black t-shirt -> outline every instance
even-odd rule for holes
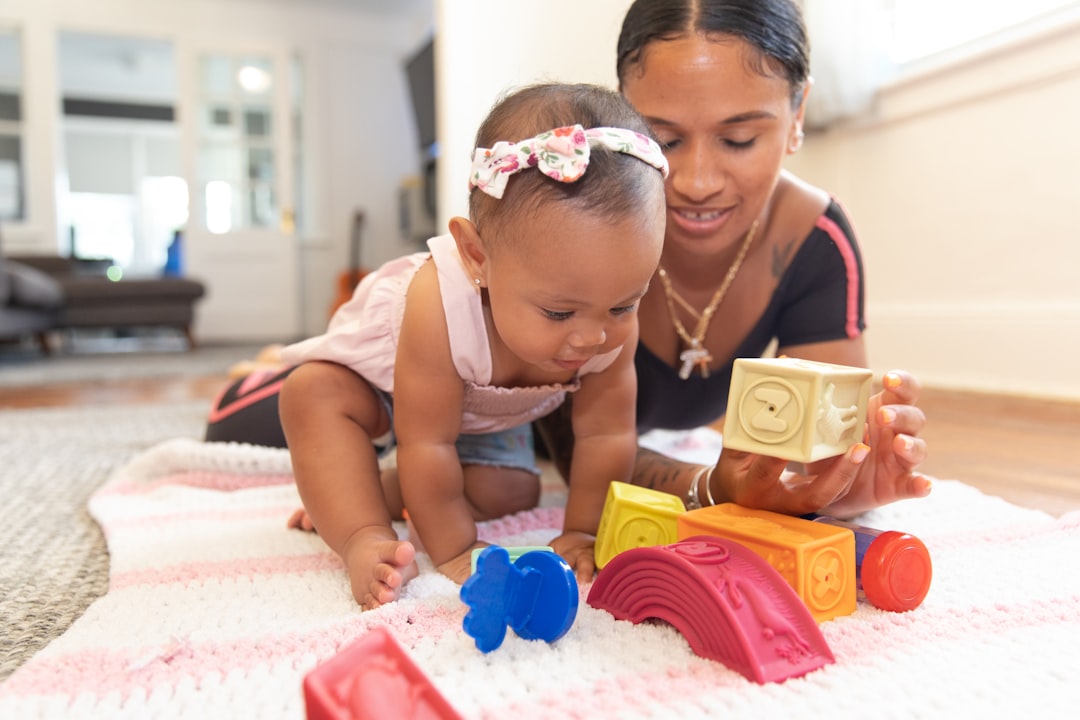
[[[737,357],[759,357],[775,337],[781,347],[856,337],[865,329],[863,274],[861,258],[854,234],[844,213],[835,201],[831,201],[785,271],[768,306],[751,331],[738,346],[733,356],[704,378],[695,372],[686,380],[679,379],[678,368],[667,365],[642,344],[638,344],[635,359],[638,378],[637,421],[639,434],[654,429],[690,429],[711,423],[726,412],[733,362]],[[722,326],[714,326],[711,332],[723,332]]]

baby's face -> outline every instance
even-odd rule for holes
[[[500,250],[492,258],[487,282],[493,323],[501,345],[524,363],[550,376],[550,381],[567,381],[589,358],[624,345],[637,328],[637,309],[659,262],[664,233],[664,213],[661,201],[654,208],[638,209],[613,222],[585,211],[552,205],[522,223],[512,247]]]

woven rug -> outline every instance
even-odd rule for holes
[[[63,633],[94,599],[104,594],[108,587],[109,557],[100,527],[87,511],[87,500],[115,471],[140,452],[171,438],[202,437],[209,403],[192,402],[150,406],[66,409],[0,410],[0,492],[4,505],[4,520],[0,525],[0,546],[4,562],[0,563],[0,624],[3,641],[0,645],[0,679],[4,678],[49,641]]]
[[[959,482],[942,480],[926,500],[898,503],[862,517],[866,526],[907,530],[924,540],[934,560],[934,584],[922,605],[907,614],[888,613],[861,602],[855,613],[820,625],[837,662],[783,684],[755,684],[722,664],[696,656],[682,636],[667,624],[621,622],[583,602],[570,632],[552,645],[509,635],[500,648],[483,655],[461,628],[466,609],[459,599],[459,587],[436,573],[421,555],[421,572],[398,602],[364,613],[352,601],[341,564],[315,535],[284,529],[285,519],[298,502],[286,452],[235,445],[209,445],[181,437],[149,448],[127,463],[89,500],[90,511],[103,528],[111,557],[109,589],[62,635],[0,685],[0,717],[115,718],[179,717],[302,718],[305,714],[300,682],[307,673],[374,628],[387,627],[449,703],[465,718],[556,718],[829,717],[1067,717],[1080,707],[1080,684],[1074,681],[1080,654],[1080,512],[1058,518],[1007,504]],[[555,534],[561,522],[561,488],[548,482],[541,508],[481,526],[481,537],[508,545],[538,545]],[[683,437],[676,443],[687,452],[707,441]]]
[[[0,407],[2,407],[2,387],[142,378],[193,377],[224,374],[236,363],[254,358],[262,346],[253,344],[208,344],[188,350],[183,338],[90,338],[82,339],[45,357],[38,350],[22,351],[18,348],[0,348]]]

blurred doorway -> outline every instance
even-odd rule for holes
[[[189,271],[211,287],[203,305],[198,327],[200,338],[289,341],[299,333],[301,315],[295,205],[295,175],[300,116],[299,77],[294,59],[284,51],[268,48],[240,52],[218,48],[194,48],[183,63],[194,70],[186,90],[185,107],[192,108],[193,123],[187,126],[193,150],[192,216],[183,238]]]

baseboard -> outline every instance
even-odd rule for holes
[[[1076,359],[1080,354],[1080,304],[1019,304],[989,304],[949,306],[893,305],[868,307],[867,341],[872,365],[877,372],[901,367],[916,374],[924,385],[947,389],[1011,395],[1055,400],[1080,401],[1080,377]]]

